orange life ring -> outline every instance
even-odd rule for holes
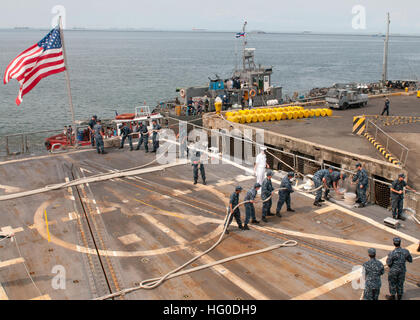
[[[256,96],[256,92],[253,88],[252,90],[250,90],[249,94],[251,97],[255,97]]]
[[[134,113],[124,113],[126,114],[121,114],[116,116],[116,119],[119,120],[127,120],[134,119],[135,115]]]
[[[185,96],[185,89],[181,89],[180,91],[180,95],[183,99]]]

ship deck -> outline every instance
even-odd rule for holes
[[[355,107],[344,110],[333,110],[333,116],[329,117],[321,117],[270,122],[260,122],[249,124],[255,127],[301,139],[325,146],[339,149],[356,154],[364,155],[379,160],[384,160],[383,155],[376,149],[372,145],[365,137],[352,134],[353,117],[360,115],[380,115],[383,109],[385,98],[376,98],[374,99],[369,99],[368,106],[361,108]],[[420,99],[415,96],[390,96],[390,116],[420,116]],[[411,133],[418,134],[420,131],[418,123],[384,127],[385,132],[392,132]],[[405,137],[398,136],[397,139],[401,139],[401,143],[405,143]]]
[[[0,208],[0,229],[15,232],[17,243],[7,239],[0,242],[0,299],[91,299],[137,285],[143,280],[161,276],[208,248],[215,242],[220,233],[229,195],[238,183],[248,190],[255,181],[243,168],[229,164],[206,164],[207,185],[192,185],[192,170],[190,165],[184,164],[163,168],[156,164],[149,164],[153,171],[135,176],[85,184],[2,202]],[[358,289],[354,268],[367,260],[367,248],[376,247],[378,259],[383,259],[392,249],[392,237],[401,236],[403,246],[411,250],[413,257],[418,257],[419,226],[407,219],[399,230],[384,227],[382,220],[390,214],[385,209],[375,206],[359,209],[351,209],[328,202],[321,208],[312,207],[312,195],[295,192],[291,197],[295,213],[284,213],[282,218],[269,217],[269,222],[251,226],[251,231],[239,231],[234,221],[230,227],[231,232],[212,252],[193,263],[192,267],[235,255],[259,249],[291,239],[298,242],[298,246],[283,248],[233,261],[165,281],[161,286],[152,290],[139,290],[115,299],[359,299],[363,290]],[[112,150],[106,155],[99,155],[92,149],[0,163],[0,195],[32,189],[96,174],[140,166],[152,162],[154,154],[125,150]],[[415,284],[420,281],[420,264],[417,260],[408,265],[405,299],[420,299],[420,289]],[[388,293],[387,277],[383,276],[380,300]],[[57,288],[57,275],[65,276],[65,289]],[[261,218],[261,203],[255,206],[257,218]],[[278,195],[273,200],[274,211]]]

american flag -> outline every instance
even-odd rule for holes
[[[20,83],[20,87],[18,96],[15,103],[19,106],[22,101],[22,97],[34,88],[42,78],[65,71],[66,69],[64,61],[63,51],[59,27],[56,27],[47,34],[41,41],[24,51],[15,58],[11,62],[6,69],[4,75],[4,84],[7,84],[11,79],[15,79]]]

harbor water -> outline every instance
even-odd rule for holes
[[[142,104],[155,105],[162,101],[176,96],[175,88],[206,85],[209,77],[214,79],[216,74],[222,78],[229,77],[240,60],[241,40],[235,39],[234,33],[191,32],[81,31],[67,30],[65,34],[65,39],[76,119],[86,119],[95,113],[101,118],[113,118],[116,109],[119,113],[134,112],[134,107]],[[256,48],[256,63],[273,66],[272,84],[283,86],[285,94],[291,95],[296,91],[303,93],[315,87],[329,86],[336,82],[361,82],[378,81],[381,77],[383,53],[383,38],[375,36],[294,34],[249,34],[247,46]],[[18,92],[18,84],[16,80],[0,87],[0,135],[59,128],[71,122],[64,73],[44,78],[30,93],[23,97],[23,103],[18,107],[14,102]],[[391,37],[389,51],[389,79],[416,79],[420,71],[420,37]],[[9,62],[18,54],[41,39],[46,34],[47,30],[0,30],[0,70],[2,75]]]

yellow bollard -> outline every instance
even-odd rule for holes
[[[263,122],[265,118],[263,114],[261,113],[259,113],[258,116],[258,120],[259,122]]]
[[[270,121],[271,117],[272,116],[268,113],[265,113],[264,116],[264,121]]]
[[[311,117],[311,118],[315,116],[315,111],[311,109],[309,111],[309,117]]]
[[[313,110],[315,111],[315,116],[318,117],[320,116],[320,110],[318,109]]]
[[[246,114],[246,121],[247,123],[251,123],[252,121],[252,115],[248,114],[247,116]]]
[[[278,112],[276,112],[275,115],[277,121],[282,120],[282,113]]]
[[[327,116],[326,115],[326,111],[323,109],[320,110],[320,115],[323,117]]]
[[[299,117],[299,118],[303,118],[304,117],[304,113],[302,110],[298,111]]]
[[[293,111],[293,119],[298,119],[299,117],[299,112],[297,111]]]
[[[254,113],[252,116],[252,121],[253,123],[258,122],[258,115]]]
[[[307,110],[303,110],[304,117],[307,118],[309,117],[309,111]]]
[[[276,119],[276,113],[273,112],[268,115],[270,115],[270,119],[271,121],[275,121]]]
[[[289,111],[285,114],[287,115],[287,119],[289,120],[293,119],[293,112]]]
[[[244,124],[246,120],[246,115],[241,115],[239,118],[239,122],[242,124]]]

